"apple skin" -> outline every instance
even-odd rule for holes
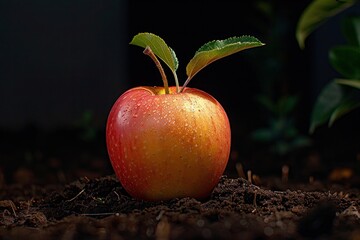
[[[186,88],[180,93],[176,93],[175,87],[169,87],[171,93],[166,95],[163,87],[135,87],[124,92],[116,101],[110,111],[106,126],[106,141],[108,153],[112,166],[117,177],[124,188],[132,197],[142,200],[151,201],[158,201],[184,197],[193,197],[199,199],[203,199],[209,196],[223,174],[229,159],[231,140],[231,134],[229,120],[225,111],[219,102],[209,94],[196,88]]]

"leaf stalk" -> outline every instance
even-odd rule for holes
[[[183,92],[183,91],[188,84],[192,78],[193,77],[188,77],[185,82],[182,86],[179,92],[179,93]]]
[[[180,91],[179,87],[179,83],[177,75],[175,71],[173,71],[173,74],[176,86],[176,92],[179,93]]]
[[[169,94],[170,93],[169,90],[168,81],[166,75],[162,66],[160,62],[149,46],[146,46],[146,47],[143,52],[144,54],[149,56],[154,62],[159,71],[163,81],[165,92],[165,94]]]

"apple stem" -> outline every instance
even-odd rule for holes
[[[179,93],[183,92],[183,91],[188,84],[192,78],[193,77],[188,77],[187,79],[181,88],[179,92]]]
[[[149,56],[155,63],[155,64],[159,71],[161,75],[163,82],[165,90],[165,94],[169,94],[169,90],[168,81],[165,73],[163,68],[162,67],[160,62],[149,46],[148,46],[144,49],[143,53]]]

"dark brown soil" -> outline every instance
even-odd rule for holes
[[[81,178],[67,185],[35,185],[25,186],[16,184],[5,186],[1,189],[0,214],[0,233],[1,239],[165,239],[265,239],[360,239],[360,191],[356,188],[352,188],[337,184],[327,186],[319,182],[314,182],[304,185],[286,183],[278,179],[268,179],[264,185],[257,186],[242,178],[223,177],[208,199],[201,201],[191,198],[176,199],[162,202],[146,202],[135,200],[128,195],[113,175],[93,179]]]
[[[57,239],[67,240],[71,239],[148,239],[163,240],[210,239],[233,240],[286,239],[345,239],[356,240],[360,239],[360,153],[354,161],[354,153],[358,152],[358,146],[354,146],[355,151],[346,151],[342,148],[327,144],[322,148],[309,149],[280,159],[266,153],[254,155],[239,154],[236,142],[225,174],[208,199],[200,200],[189,198],[177,199],[161,202],[145,202],[136,200],[128,195],[114,175],[107,156],[103,138],[104,134],[100,132],[94,140],[84,141],[80,137],[84,131],[62,130],[45,134],[31,127],[15,134],[6,131],[0,132],[0,239],[34,239],[38,240]],[[289,175],[282,173],[282,166],[289,166]],[[248,168],[252,171],[251,181],[248,180]],[[245,170],[238,168],[241,161]]]

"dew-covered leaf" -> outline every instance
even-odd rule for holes
[[[163,39],[156,35],[152,33],[148,33],[146,32],[144,33],[140,33],[134,36],[131,42],[129,43],[131,44],[145,48],[148,46],[150,47],[154,54],[158,57],[174,72],[177,70],[178,66],[178,61],[174,51],[167,45]]]
[[[223,40],[215,40],[207,43],[200,47],[188,64],[186,68],[186,73],[189,80],[202,69],[211,63],[217,60],[243,50],[255,47],[263,46],[265,44],[261,42],[256,38],[251,36],[242,36],[240,37],[234,37]]]

